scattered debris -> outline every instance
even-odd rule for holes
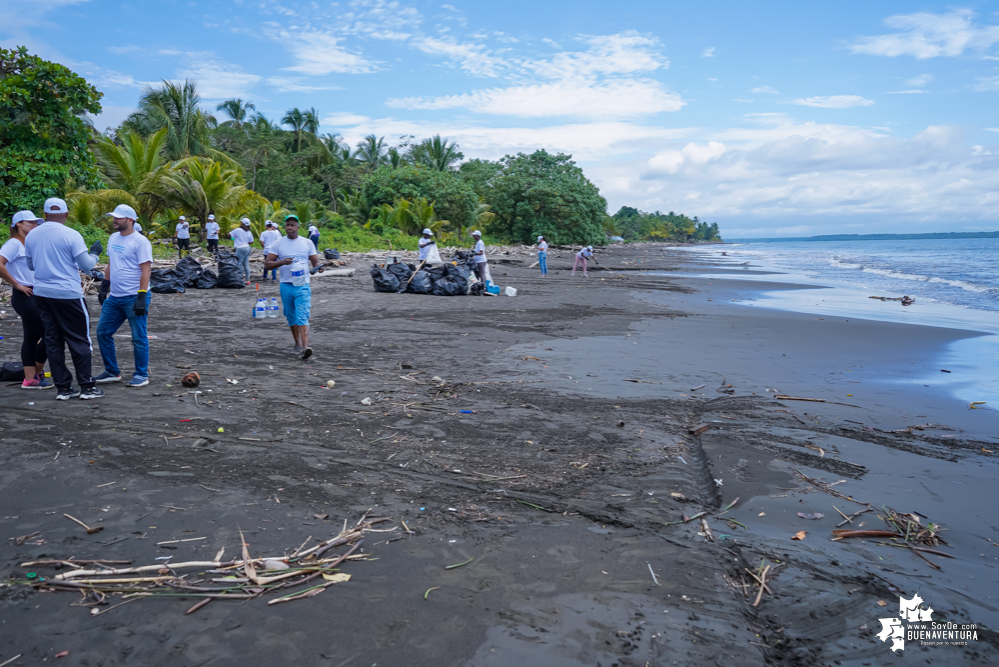
[[[184,376],[181,380],[181,384],[186,387],[190,388],[194,388],[200,385],[201,380],[200,376],[197,372],[193,371]]]
[[[798,512],[796,516],[809,520],[816,520],[821,519],[825,517],[825,515],[821,513],[808,513]]]
[[[70,515],[64,513],[63,516],[73,521],[81,526],[86,530],[88,535],[97,533],[103,530],[105,526],[99,526],[93,527],[89,526],[83,522],[75,518]]]
[[[806,536],[806,531],[800,531],[793,535],[791,539],[794,540],[803,540]]]
[[[703,423],[694,426],[687,429],[690,434],[695,435],[699,435],[704,432],[711,428],[711,424],[707,423]]]

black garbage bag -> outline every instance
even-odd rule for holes
[[[157,269],[150,272],[149,291],[153,293],[184,293],[186,290],[185,282],[181,276],[173,269]]]
[[[449,278],[443,278],[434,282],[431,293],[438,296],[455,296],[463,294],[467,288],[467,283],[464,283],[458,279],[453,280]]]
[[[192,257],[188,256],[179,260],[175,266],[174,271],[181,276],[187,287],[194,287],[194,283],[203,270],[199,262]]]
[[[460,263],[457,265],[447,265],[449,279],[450,278],[460,278],[467,282],[472,274],[472,270],[465,264]]]
[[[401,286],[405,284],[413,273],[414,267],[404,263],[386,264],[386,270],[392,273],[399,281]]]
[[[479,282],[473,283],[470,288],[468,294],[476,296],[481,296],[485,294],[485,284],[480,281]]]
[[[218,255],[218,270],[217,287],[222,288],[241,288],[245,287],[244,280],[244,275],[242,265],[236,256],[228,253]]]
[[[333,249],[328,248],[323,251],[324,258],[327,260],[338,260],[341,258],[339,253],[337,249],[333,248]]]
[[[213,271],[204,269],[197,277],[190,286],[199,289],[211,289],[217,287],[218,283],[218,276]]]
[[[426,272],[430,278],[431,282],[435,282],[447,276],[447,265],[439,265],[441,266],[425,267],[421,270]]]
[[[400,284],[398,277],[393,273],[387,269],[383,269],[375,264],[370,270],[370,274],[373,280],[375,290],[379,292],[399,292]]]
[[[430,294],[433,288],[433,284],[429,273],[425,270],[420,270],[415,273],[406,287],[405,292],[419,294]]]
[[[96,280],[104,280],[104,271],[96,268],[92,268],[88,273],[89,276]]]

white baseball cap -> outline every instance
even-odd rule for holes
[[[476,236],[481,236],[481,232],[477,230],[475,230],[471,232],[471,235]]]
[[[124,204],[120,204],[115,208],[113,212],[105,215],[117,218],[128,218],[133,220],[133,221],[137,219],[137,214],[133,208]]]
[[[186,221],[186,220],[185,216],[181,215],[178,219],[180,221]]]
[[[57,198],[50,198],[45,201],[44,207],[44,211],[48,213],[68,213],[68,208],[66,203],[63,199]]]
[[[425,228],[422,233],[424,234],[428,234],[432,235],[433,233],[430,228]]]
[[[539,242],[543,240],[545,238],[542,236],[538,236],[537,239]]]
[[[243,217],[240,221],[241,225],[251,226],[251,221],[247,218]]]
[[[276,223],[270,220],[268,220],[265,222],[265,226],[270,227],[276,227]]]
[[[13,215],[10,226],[13,227],[19,222],[26,221],[38,221],[43,219],[37,217],[30,210],[21,210]]]
[[[214,214],[210,214],[208,217],[209,222],[210,221],[214,221],[215,219],[215,218]]]

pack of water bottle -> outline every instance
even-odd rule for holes
[[[252,317],[255,319],[274,318],[278,317],[280,307],[276,298],[272,298],[269,300],[260,296],[257,300],[252,312]]]

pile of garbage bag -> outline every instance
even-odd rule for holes
[[[241,288],[245,287],[242,266],[234,254],[225,252],[218,255],[218,274],[208,269],[204,269],[198,261],[189,256],[179,260],[173,269],[154,269],[150,275],[150,293],[184,293],[186,289]]]
[[[370,272],[376,291],[394,293],[406,292],[417,294],[431,294],[439,296],[454,296],[468,294],[471,272],[466,262],[418,268],[414,265],[397,262],[385,266],[373,265]]]

